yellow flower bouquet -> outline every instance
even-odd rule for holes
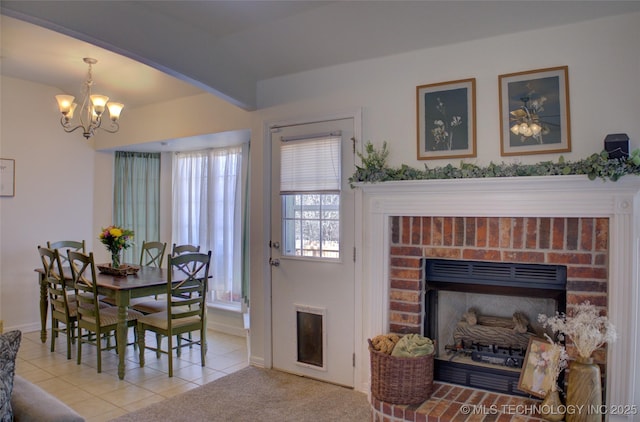
[[[102,228],[98,239],[105,245],[111,254],[112,268],[118,268],[120,265],[120,253],[131,246],[133,242],[134,232],[131,230],[126,229],[113,225],[103,228]]]

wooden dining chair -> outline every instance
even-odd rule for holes
[[[139,264],[142,266],[152,266],[160,268],[162,266],[164,255],[166,248],[166,242],[152,241],[148,242],[143,240]]]
[[[107,342],[106,347],[101,343],[111,335],[114,334],[117,327],[118,311],[117,307],[101,307],[97,289],[95,264],[93,252],[88,254],[69,250],[68,255],[74,285],[78,292],[77,296],[78,306],[78,317],[77,321],[78,329],[77,344],[78,342],[77,363],[81,365],[82,343],[94,344],[97,348],[97,372],[100,373],[102,368],[102,351],[115,349],[118,344],[111,345]],[[133,310],[126,310],[126,320],[129,327],[135,326],[137,319],[143,315]],[[86,330],[89,335],[82,336],[82,330]]]
[[[138,300],[132,303],[131,308],[146,315],[149,314],[159,312],[166,310],[166,301],[164,297],[161,298],[157,297],[149,300]],[[174,243],[172,247],[172,251],[171,256],[176,256],[185,253],[199,252],[200,247],[187,244],[178,246]],[[159,262],[163,262],[161,258]]]
[[[165,311],[144,316],[138,319],[136,328],[137,332],[140,358],[140,367],[144,366],[145,350],[154,350],[159,358],[161,353],[168,354],[168,371],[169,377],[173,377],[173,350],[193,344],[199,344],[201,351],[201,365],[205,366],[206,344],[206,298],[211,252],[206,253],[199,253],[184,254],[176,257],[168,256],[168,273],[166,307]],[[168,344],[166,350],[162,349],[161,337],[156,336],[157,343],[155,348],[145,345],[145,334],[148,330],[167,338]],[[181,335],[199,330],[199,340],[184,339]],[[173,336],[178,336],[178,341],[174,347]]]
[[[69,250],[78,251],[85,253],[86,249],[85,240],[78,241],[70,240],[62,240],[53,242],[47,241],[47,248],[59,250],[58,251],[61,262],[64,266],[68,266],[68,255],[67,253]]]
[[[45,247],[38,246],[38,250],[43,266],[51,315],[51,352],[55,352],[55,345],[59,333],[66,335],[67,351],[67,359],[71,359],[71,345],[75,340],[75,336],[77,320],[77,306],[76,297],[66,284],[62,268],[61,260],[58,249],[52,249]],[[60,323],[64,324],[61,328]]]
[[[200,250],[200,246],[198,245],[187,244],[177,245],[173,242],[171,256],[174,257],[184,254],[189,253],[198,253]],[[190,331],[188,334],[189,342],[192,338],[192,334]],[[179,357],[181,348],[178,348],[177,353]],[[178,342],[180,339],[178,336]],[[192,343],[189,344],[192,345]]]
[[[200,246],[198,245],[185,244],[181,245],[177,245],[173,242],[171,256],[176,256],[181,255],[185,253],[198,253],[200,250]]]

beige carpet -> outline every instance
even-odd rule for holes
[[[204,421],[227,421],[280,422],[284,421],[307,422],[340,421],[351,422],[367,422],[371,420],[370,406],[366,395],[350,389],[277,371],[249,367],[235,373],[172,398],[113,420],[113,422]]]

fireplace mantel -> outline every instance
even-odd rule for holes
[[[357,233],[363,233],[356,246],[362,251],[360,265],[357,270],[357,290],[362,292],[355,307],[361,310],[361,321],[357,320],[356,344],[360,346],[356,369],[356,385],[363,391],[369,391],[369,365],[366,339],[388,331],[389,256],[390,216],[517,217],[607,217],[610,223],[608,314],[619,334],[619,340],[609,347],[607,362],[607,403],[614,405],[634,405],[640,413],[640,367],[636,361],[640,350],[640,339],[637,334],[640,327],[640,269],[638,261],[640,250],[640,178],[627,175],[616,182],[600,180],[591,181],[584,175],[470,179],[420,180],[357,184]],[[608,417],[610,421],[633,420],[634,415]]]

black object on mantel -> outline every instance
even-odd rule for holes
[[[605,137],[604,142],[604,146],[605,150],[609,153],[609,158],[623,158],[629,156],[629,137],[623,133],[617,134],[609,134]]]

